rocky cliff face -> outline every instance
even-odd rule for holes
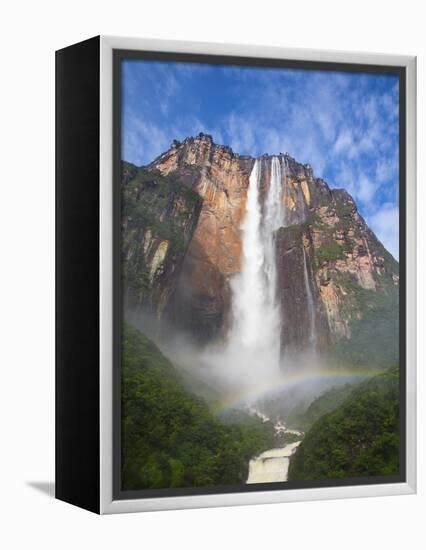
[[[121,264],[125,307],[142,309],[161,317],[176,289],[187,249],[190,243],[200,215],[202,200],[190,185],[184,184],[180,176],[174,175],[167,176],[123,163],[122,168],[122,227]],[[198,177],[194,172],[192,178]]]
[[[210,136],[202,135],[173,143],[171,148],[143,169],[123,164],[123,258],[127,280],[126,295],[130,303],[149,308],[160,317],[164,316],[189,332],[200,342],[209,342],[225,335],[230,321],[231,288],[230,280],[240,269],[241,247],[240,225],[244,214],[250,173],[254,163],[253,158],[236,154],[228,147],[216,145]],[[378,240],[360,215],[353,200],[345,190],[330,189],[325,181],[315,178],[310,165],[301,165],[287,155],[281,155],[287,167],[286,189],[283,195],[285,226],[278,231],[276,236],[279,297],[282,309],[282,351],[306,349],[312,342],[312,328],[314,324],[317,349],[323,350],[352,338],[360,320],[394,299],[398,292],[398,264]],[[267,192],[272,157],[264,154],[262,161],[261,195]]]
[[[180,174],[185,180],[188,168],[196,168],[198,176],[192,183],[192,187],[202,199],[202,209],[191,241],[189,245],[177,287],[168,306],[168,316],[180,327],[186,329],[202,343],[224,335],[228,324],[231,298],[230,277],[239,271],[241,251],[240,226],[245,209],[245,204],[250,173],[254,162],[252,158],[235,155],[230,148],[215,145],[210,137],[201,135],[197,138],[188,138],[182,143],[175,142],[171,149],[154,161],[148,169],[163,174]]]

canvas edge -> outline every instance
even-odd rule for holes
[[[409,57],[406,62],[406,192],[406,440],[407,444],[406,453],[406,472],[407,484],[414,494],[417,490],[417,371],[417,242],[417,130],[416,126],[417,114],[417,98],[416,94],[417,86],[417,57]]]
[[[292,49],[263,46],[142,39],[125,37],[101,36],[100,55],[100,244],[100,421],[100,514],[259,504],[302,501],[411,494],[416,493],[416,60],[414,56],[303,49]],[[112,310],[113,283],[112,279],[113,265],[112,251],[113,235],[112,219],[113,203],[112,179],[113,175],[112,69],[114,49],[158,51],[220,55],[225,55],[347,63],[402,66],[406,68],[407,121],[406,126],[407,137],[406,144],[406,219],[407,289],[406,302],[407,312],[406,335],[407,384],[406,443],[406,479],[405,483],[253,492],[120,500],[113,500],[113,436],[112,432],[113,378],[113,323]]]

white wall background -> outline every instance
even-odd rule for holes
[[[424,276],[425,193],[424,188],[426,42],[421,1],[309,0],[251,2],[247,0],[154,0],[150,2],[123,0],[16,1],[3,3],[0,24],[1,85],[0,126],[2,143],[0,216],[1,230],[0,307],[2,322],[0,405],[1,409],[0,496],[0,545],[4,548],[135,548],[261,548],[370,549],[422,548],[425,543],[425,479],[424,475],[425,447],[425,396],[424,349],[419,349],[419,495],[412,496],[129,515],[101,518],[55,500],[28,484],[53,481],[54,470],[54,50],[96,34],[106,34],[275,45],[280,46],[356,50],[418,55],[419,247],[419,280]],[[419,288],[419,322],[420,346],[425,327],[423,311],[425,291]]]

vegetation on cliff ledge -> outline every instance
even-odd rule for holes
[[[316,251],[316,255],[318,263],[321,267],[322,264],[338,261],[337,260],[345,258],[344,249],[342,246],[335,241],[331,241],[321,245]]]
[[[258,418],[239,413],[238,418],[220,419],[212,414],[204,401],[189,393],[184,386],[178,373],[171,363],[148,338],[128,324],[124,329],[122,344],[122,490],[180,487],[189,487],[244,483],[247,479],[249,458],[274,446],[274,431],[272,423],[264,423]]]

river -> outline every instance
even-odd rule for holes
[[[287,481],[290,458],[301,442],[302,440],[290,443],[282,447],[270,449],[251,459],[249,463],[249,472],[246,484],[274,482],[283,482]],[[283,421],[277,420],[274,425],[276,434],[289,433],[299,436],[303,439],[303,433],[297,430],[288,429]],[[249,412],[261,418],[263,422],[270,421],[269,417],[262,413],[254,407],[250,407]]]
[[[289,444],[281,448],[276,448],[265,451],[258,456],[250,460],[249,467],[249,472],[247,484],[273,482],[280,482],[287,481],[290,456],[294,453],[301,441],[297,441]]]

